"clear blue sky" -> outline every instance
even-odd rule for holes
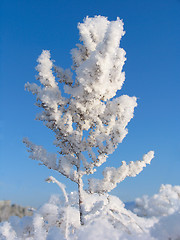
[[[70,67],[71,63],[70,51],[78,41],[79,37],[76,23],[81,22],[85,16],[101,15],[106,16],[111,20],[115,20],[118,16],[123,20],[126,33],[122,40],[122,46],[127,53],[127,59],[124,69],[126,73],[126,81],[120,93],[138,97],[138,106],[135,111],[135,115],[128,126],[129,133],[113,155],[109,157],[106,166],[119,166],[122,159],[127,161],[141,159],[143,154],[151,150],[155,150],[155,157],[150,165],[139,175],[135,178],[129,178],[120,184],[112,193],[117,195],[124,201],[131,200],[144,194],[151,195],[158,191],[161,184],[180,185],[180,128],[179,124],[180,112],[180,0],[174,0],[90,0],[69,1],[65,0],[7,0],[1,0],[1,67],[0,90],[0,105],[1,109],[0,120],[0,139],[1,143],[0,156],[0,200],[8,199],[15,203],[26,205],[37,206],[48,200],[50,195],[60,193],[60,189],[55,185],[47,183],[43,180],[52,175],[62,182],[67,184],[68,191],[72,191],[77,188],[63,177],[29,159],[26,149],[22,142],[22,138],[26,136],[35,143],[46,147],[51,151],[55,150],[52,144],[53,137],[50,131],[42,123],[34,120],[35,114],[39,111],[34,105],[34,98],[32,94],[24,91],[24,85],[27,81],[34,82],[36,73],[35,68],[37,58],[43,49],[51,50],[52,58],[56,60],[56,64],[64,68]]]

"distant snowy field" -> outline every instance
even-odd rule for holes
[[[176,240],[180,239],[180,186],[162,185],[158,193],[151,197],[145,196],[135,200],[135,204],[131,206],[131,210],[128,210],[120,199],[114,196],[110,195],[87,194],[84,212],[85,216],[85,226],[80,226],[78,207],[78,197],[76,191],[68,195],[68,203],[58,196],[52,196],[49,201],[34,212],[33,216],[23,217],[24,218],[12,217],[8,221],[0,223],[0,240],[7,240],[23,239],[34,240],[55,240],[59,239],[80,240],[113,240],[157,240]]]

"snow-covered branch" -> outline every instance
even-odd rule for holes
[[[49,177],[45,180],[49,183],[52,182],[57,184],[62,191],[65,199],[65,202],[68,203],[68,198],[67,193],[65,189],[66,188],[65,185],[60,182],[52,176]]]
[[[57,154],[52,153],[48,153],[42,146],[36,145],[29,141],[28,138],[24,138],[23,141],[28,149],[28,152],[30,152],[30,156],[29,157],[34,160],[40,161],[42,165],[44,165],[50,169],[56,170],[57,171],[71,180],[75,182],[77,182],[78,176],[77,172],[74,170],[72,168],[73,163],[66,161],[63,165],[63,159],[61,160],[62,164],[59,164],[57,160]]]
[[[29,157],[34,160],[40,161],[41,163],[45,165],[49,168],[52,169],[57,170],[57,154],[51,153],[47,153],[47,151],[41,146],[36,145],[29,141],[28,138],[24,138],[23,141],[24,144],[25,142],[27,149],[28,147],[28,152],[30,152],[30,156]]]
[[[57,82],[56,84],[55,78],[52,72],[53,63],[50,59],[50,52],[47,50],[43,50],[41,55],[39,56],[38,61],[37,59],[38,64],[36,68],[36,69],[39,73],[38,78],[43,85],[46,86],[53,87],[51,88],[57,87]]]
[[[115,188],[116,187],[118,183],[122,182],[126,177],[134,177],[140,173],[147,164],[151,164],[150,163],[154,156],[154,152],[152,151],[149,152],[143,156],[143,159],[135,162],[132,162],[132,161],[128,164],[127,165],[125,161],[123,161],[121,166],[118,168],[117,169],[113,167],[108,167],[104,169],[103,174],[104,178],[102,180],[94,179],[89,179],[89,191],[93,193],[99,193],[108,192]]]

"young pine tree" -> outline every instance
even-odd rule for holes
[[[81,44],[76,44],[77,47],[71,51],[73,62],[72,71],[68,69],[64,70],[54,65],[54,61],[51,60],[49,51],[44,50],[38,59],[37,71],[39,72],[37,79],[41,85],[27,83],[25,86],[27,90],[32,92],[36,97],[36,105],[43,110],[37,115],[36,119],[41,121],[55,133],[55,139],[53,143],[58,149],[57,154],[48,153],[42,146],[38,146],[25,139],[24,142],[31,153],[30,158],[38,160],[44,165],[51,169],[57,171],[78,185],[80,221],[83,225],[83,176],[93,174],[98,167],[102,165],[122,141],[128,132],[126,127],[128,123],[133,117],[134,109],[137,105],[136,98],[125,95],[116,98],[116,92],[121,89],[126,76],[122,70],[125,60],[125,51],[119,47],[121,38],[124,34],[123,27],[123,23],[118,17],[116,21],[109,22],[106,17],[96,16],[93,18],[86,17],[83,23],[78,24]],[[118,183],[122,181],[128,176],[133,177],[140,173],[145,165],[149,164],[154,155],[153,150],[144,155],[142,161],[130,162],[130,165],[123,161],[119,168],[109,167],[105,168],[103,172],[103,179],[100,180],[91,178],[89,181],[88,192],[102,194],[102,193],[111,191]],[[61,90],[65,93],[61,95]]]

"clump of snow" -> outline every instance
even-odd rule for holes
[[[39,73],[39,79],[42,84],[46,86],[56,87],[57,85],[56,81],[55,83],[55,78],[52,72],[53,63],[50,59],[50,55],[49,51],[45,50],[44,49],[42,53],[37,60],[38,64],[36,68]]]
[[[141,198],[137,198],[135,201],[135,207],[133,211],[139,216],[144,216],[148,217],[157,216],[166,216],[172,214],[176,212],[180,209],[180,186],[173,186],[168,184],[166,185],[161,185],[160,189],[158,194],[153,195],[152,197],[144,196]]]
[[[0,224],[0,239],[3,240],[12,240],[16,239],[16,233],[11,226],[10,223],[6,222],[2,223],[4,224]]]
[[[99,240],[103,240],[101,239],[108,240],[110,239],[117,240],[119,239],[119,232],[115,229],[114,228],[107,220],[101,219],[103,220],[96,220],[92,223],[82,228],[78,233],[78,240],[85,240],[83,239],[90,240],[94,239]]]
[[[150,231],[152,236],[156,237],[156,239],[161,240],[170,240],[168,239],[175,240],[179,240],[180,238],[180,211],[178,211],[174,213],[167,216],[161,217],[158,223],[156,223]]]
[[[62,233],[61,229],[60,229],[56,227],[53,227],[49,229],[48,234],[46,240],[68,240],[66,239],[65,239],[63,234]]]
[[[144,232],[140,234],[134,232],[130,234],[127,233],[119,229],[114,228],[106,219],[99,219],[92,222],[93,223],[86,225],[88,226],[83,227],[78,231],[77,236],[78,236],[77,239],[80,240],[85,240],[83,239],[90,240],[113,240],[157,240],[157,239],[153,237],[149,234],[150,233]]]

